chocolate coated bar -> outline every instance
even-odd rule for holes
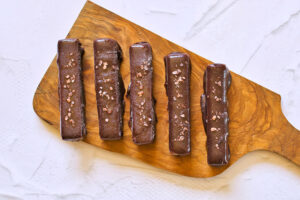
[[[129,50],[130,52],[130,67],[131,81],[129,89],[128,88],[130,99],[130,117],[129,126],[131,127],[132,135],[133,142],[139,145],[152,143],[155,137],[155,126],[156,122],[154,106],[155,102],[154,103],[152,84],[153,73],[152,60],[152,49],[149,43],[144,42],[140,42],[132,45]]]
[[[207,158],[208,164],[215,166],[220,166],[224,165],[228,163],[230,158],[230,153],[228,143],[228,137],[229,133],[228,126],[229,121],[228,110],[227,92],[231,82],[231,76],[229,71],[224,64],[212,64],[207,67],[204,76],[204,93],[201,97],[201,101],[202,117],[207,137],[207,141],[206,145],[207,149]]]
[[[190,153],[190,73],[191,67],[189,55],[185,53],[174,52],[164,57],[165,66],[165,70],[166,80],[165,85],[167,93],[168,99],[169,123],[169,148],[171,153],[175,155],[186,155]]]
[[[84,107],[85,109],[82,76],[82,60],[83,50],[80,43],[78,39],[64,39],[58,41],[58,54],[57,61],[59,74],[59,81],[58,86],[59,92],[60,118],[60,128],[62,139],[67,140],[75,141],[83,139],[86,135],[85,118]]]
[[[122,52],[120,47],[116,41],[111,39],[105,38],[94,40],[94,60],[95,80],[95,84],[97,105],[99,124],[100,137],[104,140],[116,140],[121,139],[123,132],[123,122],[124,102],[123,98],[125,90],[122,79],[120,73],[120,65],[122,58]]]

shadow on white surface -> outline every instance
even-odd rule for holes
[[[266,151],[256,151],[248,153],[222,173],[214,177],[206,178],[196,178],[179,175],[168,171],[153,167],[152,166],[119,153],[116,153],[105,150],[83,142],[70,142],[62,141],[65,145],[74,150],[79,158],[79,162],[72,163],[78,166],[83,173],[87,175],[92,172],[94,167],[99,167],[98,171],[101,171],[101,165],[95,165],[95,162],[99,161],[103,161],[110,165],[111,165],[112,171],[116,170],[120,172],[129,170],[141,175],[143,173],[147,176],[154,177],[157,179],[179,186],[197,190],[210,191],[225,193],[231,190],[230,186],[234,181],[236,177],[242,176],[242,180],[247,181],[254,179],[257,174],[251,174],[251,172],[258,168],[263,170],[263,166],[268,165],[269,169],[274,169],[274,173],[279,170],[290,175],[300,177],[300,167],[283,157],[274,153]],[[55,135],[55,139],[61,140],[59,135],[59,131],[47,123],[41,120],[45,127],[49,132],[49,134]]]

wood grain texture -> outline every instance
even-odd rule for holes
[[[85,50],[83,61],[83,71],[86,106],[87,129],[88,135],[85,142],[113,152],[118,152],[143,161],[157,167],[184,175],[196,177],[209,177],[219,174],[248,152],[256,150],[269,150],[282,155],[300,166],[300,132],[293,127],[285,118],[281,110],[281,99],[279,95],[232,72],[232,83],[228,94],[230,123],[229,127],[230,131],[229,142],[231,153],[231,159],[228,166],[220,167],[212,167],[207,164],[205,143],[206,138],[202,122],[200,104],[200,96],[203,92],[203,73],[206,66],[211,62],[161,37],[90,2],[87,2],[69,33],[67,38],[79,38]],[[137,146],[132,142],[130,130],[127,123],[129,119],[129,100],[125,100],[124,129],[124,138],[119,141],[102,141],[99,136],[99,132],[94,84],[93,57],[93,39],[107,37],[118,41],[123,51],[124,59],[121,66],[121,72],[126,89],[130,81],[129,66],[129,46],[135,42],[146,41],[152,45],[153,51],[154,81],[154,96],[157,101],[156,110],[158,122],[156,127],[157,133],[156,138],[153,144],[142,146]],[[169,152],[168,141],[168,125],[167,98],[164,86],[165,76],[163,57],[173,51],[185,52],[190,55],[192,65],[191,80],[191,155],[183,157],[172,156]],[[58,71],[55,57],[47,70],[36,91],[33,102],[33,106],[36,114],[59,130],[59,122],[58,75]]]

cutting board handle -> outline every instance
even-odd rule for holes
[[[274,93],[266,98],[264,103],[268,108],[264,118],[266,127],[264,132],[258,137],[256,141],[255,140],[256,145],[255,149],[262,149],[271,151],[279,154],[285,157],[300,166],[300,131],[298,130],[287,120],[282,111],[281,104],[281,96],[277,94],[267,90],[267,92]]]
[[[282,122],[277,124],[278,127],[277,130],[278,131],[276,135],[278,135],[270,142],[272,143],[271,150],[287,158],[292,161],[298,165],[300,165],[300,131],[291,125],[282,112],[281,108],[281,114],[280,118]]]

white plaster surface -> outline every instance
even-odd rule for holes
[[[264,152],[254,152],[247,155],[219,176],[205,179],[179,176],[152,167],[118,154],[107,152],[84,143],[63,142],[55,130],[37,117],[32,108],[32,100],[35,89],[56,52],[57,40],[65,37],[84,4],[84,0],[18,0],[0,0],[0,86],[1,90],[0,105],[0,200],[39,199],[44,200],[141,199],[254,199],[275,200],[279,199],[300,200],[300,167],[275,154]],[[194,0],[182,1],[168,0],[164,1],[134,0],[95,0],[98,4],[148,29],[213,61],[225,63],[234,71],[282,95],[282,107],[287,118],[294,126],[300,129],[300,46],[300,0]]]

